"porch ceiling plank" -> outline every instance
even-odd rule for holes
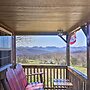
[[[75,5],[84,5],[85,7],[86,3],[88,5],[89,4],[88,1],[90,0],[74,0],[72,3],[72,0],[64,0],[66,1],[62,0],[51,0],[53,1],[49,0],[28,0],[30,1],[26,0],[9,0],[7,3],[6,0],[2,0],[0,4],[3,5],[8,5],[6,4],[13,5],[24,5],[22,6],[28,5],[33,7],[34,6],[38,7],[39,6],[58,6],[63,5],[61,6]]]
[[[1,0],[0,3],[0,21],[4,23],[9,27],[13,29],[17,34],[24,34],[23,32],[27,33],[28,32],[37,32],[35,33],[44,32],[48,32],[50,33],[57,32],[57,30],[62,29],[66,32],[66,31],[69,32],[75,29],[86,22],[90,20],[89,16],[90,12],[90,0],[73,0],[75,1],[69,0],[37,0],[11,0],[7,1],[5,0]]]

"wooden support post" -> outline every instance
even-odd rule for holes
[[[87,90],[90,90],[90,24],[88,22],[87,27]]]
[[[15,65],[16,63],[16,36],[14,34],[12,37],[12,64]]]
[[[66,62],[67,66],[68,66],[70,66],[70,46],[69,41],[70,43],[70,38],[68,33],[66,33],[66,40],[61,36],[63,35],[58,34],[59,37],[66,42]],[[66,72],[66,78],[69,79],[69,75],[68,68],[69,67],[67,67]]]
[[[68,33],[66,36],[67,43],[66,48],[66,58],[67,66],[70,66],[70,44],[69,43],[70,39]],[[69,79],[69,73],[67,68],[66,73],[66,78]]]
[[[67,66],[70,66],[70,47],[69,40],[70,42],[69,35],[67,33],[66,38],[67,42],[66,51],[66,56]]]

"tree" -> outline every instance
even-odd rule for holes
[[[78,63],[77,58],[72,57],[71,60],[71,64],[74,65],[78,65]]]
[[[16,46],[19,47],[17,46],[22,46],[23,44],[23,46],[27,44],[28,46],[31,42],[31,37],[29,36],[16,36]]]

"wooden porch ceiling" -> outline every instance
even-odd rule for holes
[[[64,29],[62,30],[67,31],[69,32],[77,28],[77,27],[82,25],[86,22],[90,20],[90,0],[58,0],[0,0],[0,22],[3,23],[9,27],[18,34],[27,34],[31,32],[39,33],[40,32],[57,32],[57,30]]]

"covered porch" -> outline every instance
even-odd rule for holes
[[[16,64],[16,36],[19,35],[59,35],[66,43],[66,66],[52,65],[23,65],[23,66],[27,79],[28,82],[35,81],[35,78],[37,78],[37,75],[36,77],[32,77],[31,78],[30,73],[33,73],[41,71],[43,72],[43,78],[44,88],[47,89],[54,89],[53,82],[54,79],[68,79],[73,83],[73,87],[72,90],[89,90],[90,88],[90,44],[90,15],[89,17],[90,11],[89,12],[90,6],[90,1],[86,0],[76,0],[72,2],[71,0],[67,0],[65,3],[63,0],[52,0],[52,2],[47,0],[28,0],[22,0],[20,1],[16,0],[12,0],[8,1],[2,0],[4,1],[0,1],[0,36],[11,36],[11,47],[7,48],[0,48],[0,90],[2,90],[4,89],[2,85],[3,82],[6,77],[6,72],[8,67],[15,66]],[[87,76],[86,76],[82,73],[71,67],[70,66],[70,38],[73,34],[75,32],[79,30],[82,29],[87,38]],[[61,36],[66,35],[66,39],[65,39]],[[3,38],[3,42],[5,43],[5,41]]]

